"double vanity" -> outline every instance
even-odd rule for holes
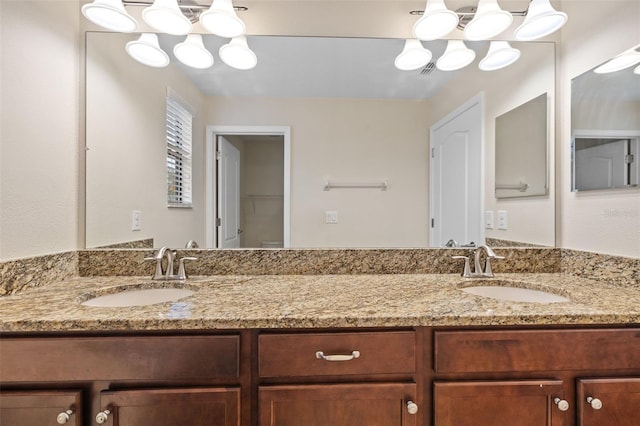
[[[510,249],[506,260],[495,261],[495,278],[464,278],[458,273],[280,274],[197,275],[186,280],[152,280],[150,275],[113,275],[73,277],[1,298],[0,376],[2,383],[0,419],[3,425],[69,424],[76,425],[143,425],[164,424],[244,426],[356,425],[449,426],[517,425],[521,426],[636,425],[640,415],[640,292],[637,287],[582,278],[559,272],[502,272],[519,266]],[[180,292],[165,302],[145,304],[132,297],[141,291],[162,294],[169,288]],[[477,296],[477,287],[491,287],[491,294]],[[263,250],[253,256],[276,256],[277,251]],[[104,296],[115,296],[116,302],[102,302]],[[285,267],[273,262],[275,272]],[[452,259],[451,267],[463,266]]]

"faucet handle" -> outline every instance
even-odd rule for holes
[[[188,277],[186,272],[185,263],[187,261],[191,261],[198,260],[198,258],[194,257],[184,257],[179,259],[178,279],[183,280],[187,279]]]
[[[463,273],[460,275],[466,278],[471,277],[470,266],[470,261],[469,257],[465,256],[452,256],[453,259],[464,259],[465,262],[464,265]]]
[[[151,279],[160,279],[163,277],[162,264],[162,258],[158,258],[158,257],[154,255],[153,257],[146,257],[145,256],[144,261],[155,261],[156,263],[156,269],[154,274]]]
[[[490,260],[493,259],[502,259],[506,258],[503,256],[499,256],[494,254],[493,256],[488,256],[485,260],[485,265],[484,276],[492,278],[494,275],[491,268]]]

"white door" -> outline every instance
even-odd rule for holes
[[[221,135],[218,140],[218,164],[217,171],[218,217],[217,248],[240,248],[240,151]]]
[[[625,186],[627,182],[627,169],[625,161],[625,155],[627,154],[628,140],[617,141],[575,151],[575,189],[579,191],[612,188],[620,188]]]
[[[430,130],[430,203],[431,221],[430,246],[441,247],[451,240],[461,245],[473,243],[480,246],[484,241],[482,222],[482,116],[482,97],[477,97],[432,126]]]

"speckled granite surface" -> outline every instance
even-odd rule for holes
[[[634,287],[640,291],[640,259],[615,256],[571,250],[565,249],[561,249],[561,258],[562,272],[568,274],[579,277],[584,277],[614,284]]]
[[[14,294],[19,291],[26,288],[43,286],[53,282],[60,281],[70,277],[76,276],[78,271],[78,252],[68,252],[62,253],[4,262],[0,263],[0,296]]]
[[[221,329],[254,328],[436,326],[543,324],[640,324],[640,291],[635,288],[612,285],[561,274],[500,274],[501,282],[516,281],[516,285],[547,290],[570,298],[570,302],[550,304],[506,302],[468,294],[461,290],[462,286],[487,284],[488,280],[469,280],[453,274],[433,274],[373,275],[282,275],[194,277],[187,284],[196,294],[175,302],[162,303],[145,307],[119,308],[99,308],[82,306],[80,302],[91,296],[115,291],[122,286],[163,286],[163,282],[152,282],[146,277],[105,277],[75,278],[42,288],[32,288],[11,296],[0,298],[0,332],[63,331]]]
[[[143,248],[152,249],[154,246],[154,241],[152,237],[148,239],[138,240],[126,242],[112,244],[104,246],[94,248],[99,249],[121,249],[126,248],[130,249],[137,248]]]
[[[285,250],[279,249],[203,250],[178,250],[178,258],[189,256],[197,257],[198,261],[188,262],[187,271],[194,275],[315,275],[340,274],[417,274],[460,273],[463,266],[461,261],[451,258],[455,255],[471,255],[474,249],[451,249],[434,248],[430,249],[305,249]],[[79,252],[79,276],[134,276],[151,275],[155,267],[153,262],[143,260],[154,253],[150,250],[88,250]],[[530,273],[549,272],[560,272],[560,251],[552,248],[511,248],[509,249],[496,249],[496,253],[505,257],[505,259],[492,261],[492,267],[495,272],[525,272]]]

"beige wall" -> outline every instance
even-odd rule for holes
[[[0,224],[0,260],[78,249],[78,213],[79,91],[80,49],[78,3],[74,1],[24,1],[2,0],[0,4],[1,16],[0,32],[1,36],[1,103]]]
[[[571,100],[571,79],[640,42],[640,2],[633,0],[626,1],[594,0],[590,1],[564,1],[562,7],[571,17],[562,32],[559,94],[561,100],[558,153],[559,157],[559,175],[558,245],[567,248],[635,257],[640,257],[640,190],[615,190],[575,193],[570,191],[571,183],[570,152],[571,124],[570,106]]]
[[[87,247],[94,247],[149,238],[154,238],[154,246],[182,247],[191,239],[204,243],[204,160],[205,96],[175,67],[154,69],[135,62],[124,51],[125,44],[136,36],[124,34],[91,33],[86,41],[90,54],[87,61],[87,88],[86,118],[87,152],[86,193]],[[193,112],[193,208],[167,208],[166,159],[166,101],[168,86]],[[135,209],[142,212],[142,230],[132,232],[132,213]]]
[[[427,224],[427,172],[428,110],[426,101],[258,98],[232,99],[217,97],[212,99],[207,123],[215,125],[250,125],[291,126],[291,247],[420,247],[428,245]],[[388,180],[390,190],[350,189],[323,191],[324,183],[327,178],[341,182],[374,182]],[[338,210],[339,224],[324,224],[326,210]]]

